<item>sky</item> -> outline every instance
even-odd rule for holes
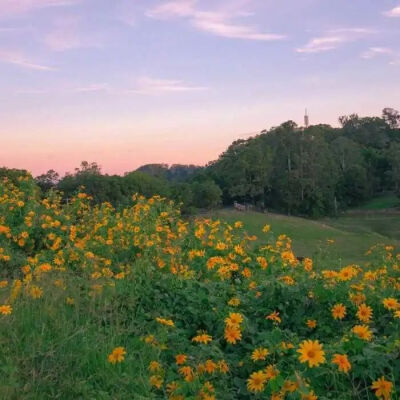
[[[308,109],[311,124],[326,123],[337,125],[338,116],[354,113],[364,116],[379,115],[384,107],[400,108],[400,0],[125,0],[0,0],[0,166],[29,169],[35,176],[53,168],[61,174],[73,170],[84,160],[97,162],[104,172],[121,174],[147,163],[190,163],[202,165],[217,158],[232,141],[250,136],[288,120],[303,124],[304,108]]]

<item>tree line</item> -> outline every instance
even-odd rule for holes
[[[98,163],[82,162],[80,167],[62,177],[52,169],[34,179],[43,192],[56,189],[63,193],[64,201],[68,201],[82,186],[97,204],[106,201],[118,207],[129,203],[134,192],[149,197],[156,193],[182,204],[183,213],[194,213],[198,209],[210,209],[236,202],[250,204],[260,209],[267,209],[289,214],[316,217],[334,214],[349,207],[354,207],[387,191],[393,192],[400,196],[400,113],[393,109],[385,108],[380,117],[360,117],[356,114],[339,117],[340,127],[323,124],[302,128],[291,120],[249,139],[235,141],[215,160],[203,167],[188,165],[147,164],[122,176],[103,174]],[[17,176],[19,171],[1,168],[0,175]]]
[[[293,215],[320,216],[333,214],[340,210],[356,206],[387,191],[396,192],[400,197],[400,114],[396,110],[385,108],[381,117],[360,117],[356,114],[338,118],[342,127],[336,128],[323,124],[302,128],[297,126],[293,121],[289,121],[249,139],[235,141],[229,147],[216,161],[210,163],[207,168],[208,173],[223,191],[223,204],[228,204],[234,201],[245,202]]]
[[[209,177],[198,173],[205,168],[192,165],[182,165],[150,164],[142,166],[134,171],[125,173],[123,176],[103,174],[99,165],[95,162],[91,163],[85,161],[72,173],[68,173],[61,178],[53,169],[35,178],[36,182],[43,192],[55,189],[62,192],[64,201],[68,201],[80,188],[84,187],[85,192],[92,196],[95,203],[109,202],[117,207],[125,206],[131,203],[132,195],[136,193],[149,197],[157,194],[171,199],[181,204],[181,209],[184,214],[192,214],[198,209],[212,209],[221,205],[222,197],[222,191],[214,181]]]

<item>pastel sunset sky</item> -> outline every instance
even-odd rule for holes
[[[384,107],[400,108],[400,0],[190,0],[170,1],[148,0],[0,0],[0,166],[29,169],[35,176],[52,168],[61,173],[73,170],[83,160],[98,162],[106,173],[120,173],[133,170],[142,164],[155,162],[204,164],[216,158],[233,140],[250,135],[290,119],[301,124],[305,106],[309,109],[312,124],[323,122],[336,125],[338,116],[355,112],[361,115],[379,115]]]

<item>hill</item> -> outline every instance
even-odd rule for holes
[[[297,256],[317,258],[324,261],[328,264],[339,264],[360,263],[367,259],[366,253],[371,246],[381,243],[400,247],[400,214],[393,213],[350,214],[344,215],[338,218],[325,218],[321,220],[314,220],[271,213],[265,214],[257,212],[240,212],[230,208],[220,210],[214,211],[209,214],[212,218],[217,218],[232,223],[237,220],[241,220],[249,234],[258,233],[258,242],[266,241],[268,235],[261,232],[263,226],[268,223],[275,235],[286,234],[293,240],[293,247]]]

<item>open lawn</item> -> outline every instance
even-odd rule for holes
[[[364,210],[378,210],[395,208],[400,207],[400,200],[396,195],[392,194],[388,194],[386,195],[380,196],[373,199],[372,199],[361,206],[359,209]]]
[[[255,212],[241,212],[231,209],[223,209],[212,212],[209,216],[230,222],[241,220],[249,234],[257,234],[259,243],[267,239],[268,234],[262,233],[262,227],[266,224],[271,225],[271,230],[275,235],[286,234],[293,239],[293,245],[296,255],[312,257],[324,261],[327,265],[336,264],[360,263],[366,260],[365,252],[372,246],[379,243],[389,244],[400,247],[400,214],[367,214],[347,215],[336,218],[327,218],[320,220],[313,220],[270,213],[266,214]],[[327,240],[334,240],[333,244],[328,244]]]

